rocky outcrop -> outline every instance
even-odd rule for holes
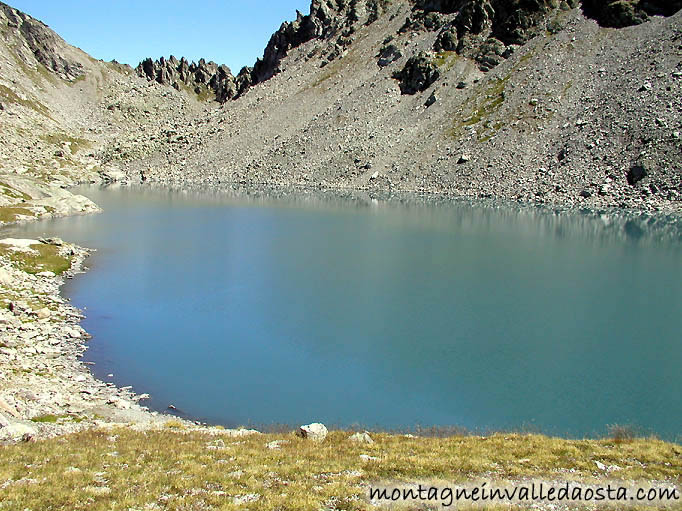
[[[199,63],[189,62],[184,57],[179,60],[173,56],[167,59],[163,57],[155,61],[149,58],[141,62],[136,69],[138,75],[165,85],[169,85],[179,90],[184,87],[189,89],[198,94],[208,91],[215,95],[216,100],[222,103],[237,97],[247,89],[250,83],[246,84],[243,79],[245,73],[240,73],[239,81],[233,76],[229,67],[200,59]],[[250,74],[247,70],[246,75]]]
[[[424,52],[410,58],[401,71],[394,73],[393,77],[400,81],[400,89],[402,94],[413,94],[425,90],[439,78],[440,74],[436,65]]]
[[[72,80],[81,77],[84,71],[82,64],[71,58],[63,51],[67,45],[58,35],[43,23],[20,11],[0,2],[0,26],[6,26],[9,33],[14,32],[18,37],[18,41],[27,47],[41,64],[64,79]]]
[[[647,21],[651,15],[656,15],[671,16],[682,8],[682,0],[583,0],[582,3],[584,14],[597,20],[602,26],[620,28],[640,24]]]
[[[256,84],[267,80],[281,71],[280,63],[290,50],[314,39],[329,43],[321,49],[325,64],[339,57],[353,41],[357,25],[368,25],[377,20],[384,8],[385,2],[378,0],[312,0],[309,15],[304,15],[297,10],[297,20],[283,23],[279,30],[273,34],[264,52],[263,58],[257,60],[252,73],[252,82]]]

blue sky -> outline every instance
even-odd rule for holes
[[[150,1],[130,0],[99,1],[95,0],[3,0],[12,6],[44,22],[61,35],[67,42],[80,48],[96,58],[109,61],[113,59],[135,66],[144,58],[174,55],[178,57],[185,56],[190,60],[197,60],[202,57],[229,66],[235,75],[244,65],[253,65],[256,58],[261,56],[271,34],[285,21],[295,19],[296,9],[308,15],[310,0],[259,0],[237,1],[200,0],[191,2],[184,0]]]

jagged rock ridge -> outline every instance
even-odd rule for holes
[[[214,93],[217,101],[223,103],[231,99],[235,99],[245,92],[251,84],[250,69],[244,68],[237,77],[234,77],[229,67],[225,65],[221,65],[201,59],[198,64],[189,62],[184,57],[179,60],[173,56],[167,59],[163,57],[155,61],[149,58],[141,62],[136,69],[138,75],[165,85],[169,85],[179,90],[184,86],[198,94],[208,90]]]
[[[170,85],[179,90],[183,84],[199,94],[206,89],[215,92],[216,100],[222,103],[240,97],[253,85],[266,81],[281,71],[280,64],[290,50],[314,39],[327,40],[329,45],[323,50],[326,64],[339,57],[352,42],[356,24],[370,24],[378,18],[386,4],[386,0],[312,0],[309,15],[304,15],[298,10],[296,20],[284,23],[271,37],[264,51],[263,57],[258,59],[253,67],[244,67],[235,78],[228,67],[201,59],[198,64],[190,63],[183,58],[178,61],[173,55],[168,59],[162,58],[158,60],[146,59],[136,68],[138,75],[165,85]]]

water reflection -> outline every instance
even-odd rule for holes
[[[114,191],[88,189],[83,192],[105,208],[104,214],[25,225],[5,232],[13,236],[58,235],[99,250],[89,263],[95,269],[74,281],[67,290],[78,306],[89,306],[85,327],[96,336],[87,356],[96,362],[97,375],[116,374],[116,382],[154,395],[153,405],[163,410],[170,402],[193,415],[226,424],[322,421],[338,424],[361,423],[388,427],[446,423],[475,429],[532,427],[552,433],[582,435],[602,432],[607,423],[636,423],[669,438],[680,433],[682,422],[682,349],[679,342],[682,303],[679,219],[610,212],[573,212],[489,202],[431,201],[418,197],[376,197],[356,193],[340,194],[238,190],[206,192],[126,188]]]

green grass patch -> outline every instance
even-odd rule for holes
[[[35,215],[31,210],[24,208],[20,207],[8,206],[2,206],[0,209],[0,222],[4,222],[8,223],[17,221],[17,216],[25,216],[34,217]]]
[[[72,259],[71,256],[64,256],[59,253],[60,248],[54,245],[40,244],[35,244],[31,246],[34,252],[23,252],[15,251],[6,245],[0,243],[0,255],[9,258],[16,267],[30,274],[35,274],[46,271],[50,271],[58,275],[62,274],[70,268]]]
[[[70,79],[69,84],[72,85],[72,86],[77,84],[80,82],[85,81],[87,75],[83,74],[71,80]]]
[[[494,80],[485,88],[483,99],[478,103],[467,117],[462,120],[456,122],[449,134],[453,137],[457,136],[464,127],[476,125],[487,120],[500,109],[505,100],[505,91],[506,85],[512,73],[502,78]],[[485,142],[494,136],[505,124],[500,121],[493,123],[487,123],[484,130],[480,131],[478,141]]]
[[[79,423],[84,420],[82,417],[70,415],[57,415],[47,414],[32,418],[31,421],[35,423],[54,424],[62,422],[70,422]]]
[[[59,416],[48,414],[49,415],[44,415],[31,419],[32,422],[37,423],[57,423],[59,419],[65,417],[63,416]]]

